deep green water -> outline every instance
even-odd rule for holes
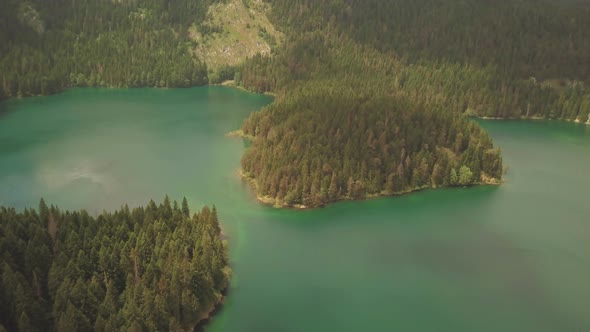
[[[224,307],[205,329],[212,331],[590,331],[590,126],[558,122],[482,121],[500,147],[509,170],[504,186],[435,190],[401,197],[335,204],[325,209],[309,211],[277,210],[259,205],[236,174],[244,145],[240,139],[224,137],[225,132],[238,128],[246,115],[271,101],[266,97],[217,86],[183,90],[122,90],[76,89],[54,96],[9,101],[0,105],[0,205],[36,206],[40,197],[63,208],[85,208],[94,213],[118,207],[125,201],[132,206],[146,203],[150,198],[161,199],[165,192],[177,199],[187,196],[191,205],[216,204],[230,245],[234,276]]]

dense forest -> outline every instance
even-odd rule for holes
[[[380,195],[393,195],[421,189],[445,186],[463,186],[484,183],[498,183],[502,177],[502,162],[499,150],[494,148],[490,138],[479,126],[454,110],[469,97],[452,101],[440,90],[452,90],[460,80],[467,86],[471,83],[462,79],[449,83],[445,76],[453,74],[468,77],[459,67],[441,66],[435,69],[424,66],[408,66],[394,57],[387,57],[369,46],[362,46],[349,39],[341,38],[336,44],[328,33],[311,32],[302,35],[302,41],[295,41],[284,49],[290,51],[271,58],[256,57],[244,66],[243,75],[244,84],[258,73],[267,71],[262,80],[271,89],[280,91],[274,103],[261,111],[252,114],[243,125],[243,135],[253,138],[254,144],[245,154],[242,161],[243,174],[254,182],[260,200],[278,206],[297,206],[316,207],[339,199],[358,199]],[[301,60],[302,67],[284,68],[281,64]],[[294,79],[282,81],[284,71],[288,71]],[[297,52],[303,47],[317,52]],[[425,77],[429,77],[432,84],[424,85]]]
[[[184,87],[208,84],[206,65],[194,56],[195,42],[189,38],[189,28],[194,25],[204,34],[211,33],[210,27],[202,24],[211,0],[189,1],[144,0],[138,1],[58,0],[51,1],[37,0],[28,1],[16,0],[3,0],[0,12],[0,98],[54,93],[73,86],[134,87],[150,86],[155,87]]]
[[[279,91],[295,80],[307,80],[339,70],[345,70],[350,66],[379,66],[379,73],[388,72],[389,76],[384,78],[392,89],[406,91],[430,91],[421,98],[438,98],[453,111],[484,117],[519,118],[543,118],[588,121],[590,114],[590,92],[586,86],[590,80],[590,2],[502,1],[467,0],[458,3],[433,0],[403,1],[340,1],[320,2],[308,0],[274,0],[272,20],[287,31],[287,41],[274,57],[255,57],[244,65],[239,80],[245,86],[256,91]]]
[[[63,211],[41,200],[38,211],[31,209],[19,212],[12,208],[0,208],[0,316],[0,330],[39,331],[95,331],[190,330],[219,303],[230,276],[226,247],[222,241],[215,207],[206,207],[192,216],[185,198],[180,205],[166,198],[158,206],[151,200],[147,206],[131,210],[126,206],[112,213],[105,212],[95,218],[84,211]]]
[[[587,57],[590,52],[590,1],[560,0],[553,1],[543,0],[496,1],[482,0],[468,0],[451,2],[438,0],[357,0],[326,1],[302,0],[273,0],[273,20],[298,34],[327,28],[347,35],[359,43],[370,45],[382,52],[392,51],[414,63],[422,61],[446,61],[484,67],[490,64],[497,66],[504,76],[536,77],[538,81],[549,79],[568,79],[588,82],[590,78],[590,64]]]
[[[380,195],[398,194],[420,189],[447,186],[464,186],[483,183],[497,183],[503,172],[500,151],[494,148],[488,135],[477,125],[464,117],[416,102],[405,96],[380,94],[368,89],[343,87],[338,81],[314,81],[298,87],[263,111],[253,114],[244,125],[244,134],[255,136],[253,147],[246,152],[242,161],[244,176],[254,179],[260,200],[279,206],[295,206],[316,207],[339,199],[358,199]]]
[[[543,118],[587,121],[590,115],[590,94],[585,86],[590,80],[590,20],[590,7],[585,4],[558,4],[533,1],[514,1],[496,2],[469,0],[458,3],[433,0],[405,1],[358,1],[352,0],[321,2],[306,0],[274,0],[272,20],[286,31],[286,42],[273,56],[254,56],[243,65],[237,78],[243,86],[258,92],[272,91],[278,94],[276,102],[244,122],[243,133],[254,140],[253,147],[243,156],[243,174],[252,180],[261,200],[279,206],[319,206],[331,201],[402,193],[423,188],[499,182],[502,176],[501,154],[477,125],[467,120],[466,116],[513,118]]]
[[[394,82],[399,89],[428,89],[446,100],[454,111],[478,116],[511,118],[534,117],[587,121],[590,115],[590,93],[585,85],[590,81],[590,3],[586,1],[503,1],[467,0],[456,3],[434,0],[401,1],[385,0],[357,1],[268,0],[272,7],[270,18],[275,26],[286,33],[288,41],[269,56],[253,58],[237,71],[236,78],[244,86],[255,91],[278,91],[289,82],[315,77],[318,71],[334,70],[325,63],[326,50],[337,48],[351,52],[348,41],[358,46],[355,52],[365,52],[369,48],[376,51],[379,58],[394,58],[399,64]],[[213,34],[223,28],[206,24],[208,6],[221,0],[178,1],[150,0],[127,1],[69,0],[43,1],[5,0],[0,15],[0,99],[12,97],[54,93],[73,86],[138,87],[185,87],[209,84],[207,65],[194,54],[199,42],[191,37],[191,27],[203,35]],[[222,67],[223,71],[213,75],[221,79],[231,79],[236,68]],[[350,59],[341,56],[341,67],[366,55],[351,55]],[[368,54],[363,62],[384,61]],[[326,40],[322,46],[314,40],[321,37]],[[391,71],[389,62],[382,69]]]

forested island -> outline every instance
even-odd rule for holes
[[[39,331],[113,331],[117,330],[136,331],[167,331],[192,330],[197,323],[206,318],[223,297],[222,293],[228,287],[231,271],[229,267],[227,249],[222,239],[216,209],[205,206],[197,213],[191,215],[186,199],[179,205],[176,201],[172,202],[166,197],[160,205],[152,201],[145,207],[130,209],[126,206],[111,213],[105,212],[95,217],[84,211],[63,211],[40,200],[39,210],[27,209],[21,212],[5,207],[0,207],[0,251],[2,255],[0,265],[0,330]]]
[[[162,0],[106,2],[90,0],[50,2],[10,0],[0,15],[0,70],[2,77],[1,98],[51,93],[75,86],[139,87],[182,87],[209,84],[233,79],[237,85],[256,92],[273,92],[276,102],[244,121],[242,132],[254,141],[242,160],[242,174],[254,183],[259,199],[278,206],[320,206],[333,201],[404,193],[425,188],[502,182],[502,155],[483,130],[468,117],[497,118],[558,119],[590,123],[590,93],[586,85],[590,80],[590,4],[586,1],[501,1],[467,0],[459,3],[434,0],[347,0],[333,1],[295,0],[215,0],[170,2]],[[258,54],[247,53],[248,58],[232,57],[234,50],[259,45]]]
[[[377,90],[343,85],[338,81],[317,81],[298,86],[287,95],[280,97],[262,112],[254,113],[244,124],[243,133],[254,137],[254,143],[242,159],[243,175],[253,181],[260,200],[275,206],[318,207],[340,199],[360,199],[382,195],[394,195],[427,188],[481,184],[497,184],[502,177],[503,167],[499,149],[494,148],[490,138],[477,124],[463,117],[401,95],[380,94]]]

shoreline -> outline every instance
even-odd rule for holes
[[[83,87],[77,86],[71,86],[49,94],[41,94],[21,96],[14,96],[2,99],[0,99],[0,103],[15,99],[20,100],[32,97],[36,97],[51,96],[63,93],[69,90],[74,89],[92,88],[99,89],[139,89],[143,88],[163,90],[176,89],[186,89],[202,87],[220,86],[237,89],[245,92],[268,96],[275,98],[278,97],[277,93],[269,92],[265,92],[261,93],[249,90],[240,85],[236,85],[234,80],[228,80],[217,84],[212,84],[198,85],[186,87],[162,87],[152,86],[130,87],[102,86],[87,86]],[[493,120],[497,121],[506,120],[537,121],[541,120],[552,121],[561,121],[585,124],[586,125],[590,126],[590,114],[586,122],[578,118],[574,119],[556,118],[555,119],[537,116],[503,117],[495,117],[474,115],[468,117],[484,120]],[[234,132],[230,132],[227,136],[241,136],[239,135],[234,135]],[[247,135],[242,137],[247,138],[251,138]]]
[[[44,97],[57,95],[68,91],[74,89],[84,89],[88,88],[97,89],[119,89],[123,90],[140,89],[155,89],[159,90],[182,89],[187,89],[203,87],[224,86],[222,87],[234,88],[245,92],[268,96],[275,98],[277,97],[277,94],[272,92],[265,92],[261,93],[249,90],[239,85],[236,85],[234,81],[225,81],[221,83],[217,84],[210,84],[198,85],[183,87],[169,87],[147,86],[128,87],[108,86],[70,86],[58,91],[46,94],[41,94],[14,96],[9,97],[5,98],[0,98],[0,103],[9,101],[10,100],[21,100],[33,97]]]
[[[249,183],[257,201],[264,205],[271,206],[275,208],[286,208],[303,210],[308,209],[315,208],[313,207],[309,207],[302,204],[289,205],[285,204],[279,204],[275,198],[268,196],[261,196],[258,192],[258,184],[255,178],[248,176],[244,173],[241,167],[237,172],[238,176],[244,181]]]
[[[582,124],[590,125],[590,115],[587,122],[584,122],[577,118],[573,120],[572,119],[558,118],[549,118],[537,116],[533,116],[525,117],[527,116],[515,117],[499,117],[477,116],[473,116],[472,118],[489,121],[511,121],[509,120],[516,121],[562,121],[571,123]]]
[[[258,193],[258,184],[255,178],[246,175],[241,167],[237,171],[237,175],[244,181],[249,183],[257,201],[263,205],[270,206],[277,209],[309,210],[327,207],[329,205],[335,203],[347,201],[364,201],[379,198],[403,196],[431,189],[454,188],[463,188],[479,186],[498,186],[506,182],[503,180],[498,180],[494,178],[490,178],[467,186],[449,186],[437,187],[425,186],[394,193],[389,193],[371,194],[364,197],[358,198],[342,197],[318,206],[308,206],[301,204],[286,204],[277,200],[276,198],[269,196],[263,196]]]
[[[163,87],[151,86],[129,87],[103,86],[70,86],[50,94],[41,94],[22,96],[14,96],[2,99],[0,99],[0,103],[15,99],[19,100],[31,97],[39,97],[57,95],[71,89],[86,88],[109,89],[138,89],[143,88],[163,90],[176,89],[187,89],[201,87],[219,86],[237,89],[245,92],[268,96],[275,98],[277,98],[279,94],[272,92],[264,92],[262,93],[249,90],[242,86],[235,84],[235,80],[227,80],[220,83],[212,84],[197,85],[185,87]],[[468,117],[484,120],[521,120],[525,121],[529,120],[536,121],[540,120],[555,121],[561,121],[577,123],[582,123],[590,126],[590,114],[586,123],[578,118],[574,119],[558,118],[555,119],[539,116],[502,117],[496,117],[472,115]]]
[[[278,94],[271,92],[264,92],[262,93],[256,92],[249,90],[242,86],[235,83],[235,80],[227,80],[217,84],[210,84],[205,86],[223,86],[228,87],[235,88],[239,90],[247,92],[252,93],[269,96],[276,98]]]
[[[195,331],[199,332],[204,331],[205,328],[209,323],[222,308],[225,302],[225,300],[229,286],[226,290],[222,291],[221,298],[217,303],[213,304],[211,308],[203,313],[196,323],[194,323],[192,328],[188,329],[191,331]]]

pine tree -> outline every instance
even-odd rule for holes
[[[181,208],[182,212],[185,217],[190,217],[190,211],[188,205],[188,203],[186,197],[183,197]]]
[[[473,183],[473,174],[471,170],[467,166],[463,165],[460,169],[459,171],[458,184],[463,186],[468,185]]]

